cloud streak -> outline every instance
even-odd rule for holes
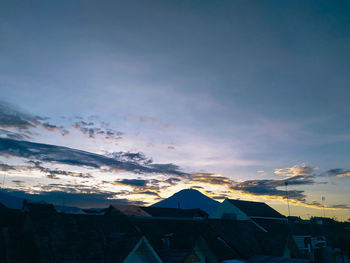
[[[0,138],[0,155],[7,156],[13,156],[30,160],[54,163],[88,167],[99,169],[104,169],[110,171],[127,171],[135,173],[164,174],[180,176],[188,176],[188,174],[179,170],[178,166],[171,164],[156,164],[152,163],[146,164],[135,162],[120,160],[102,155],[61,146],[45,144],[41,144],[27,141],[22,141]]]
[[[332,169],[323,174],[316,175],[317,168],[301,164],[303,165],[298,165],[288,168],[276,169],[274,173],[286,177],[279,179],[269,179],[247,180],[238,182],[234,181],[227,177],[210,173],[202,173],[192,174],[190,181],[192,183],[226,187],[230,192],[235,193],[246,194],[254,196],[261,196],[270,199],[286,200],[286,191],[283,189],[285,185],[292,186],[312,185],[318,183],[315,181],[315,177],[328,175],[338,177],[346,177],[349,171],[342,169]],[[318,202],[307,202],[307,196],[304,190],[298,190],[288,189],[288,197],[293,203],[316,208],[323,208],[322,204]],[[330,205],[326,208],[333,209],[350,209],[348,205],[339,204],[337,205]],[[220,199],[228,195],[224,194]],[[216,196],[220,196],[217,192]]]
[[[125,118],[127,119],[125,120],[133,122],[138,122],[146,124],[153,127],[166,129],[175,128],[175,125],[167,123],[158,118],[153,117],[149,116],[129,116]]]
[[[342,168],[338,168],[334,169],[331,169],[326,172],[320,175],[324,176],[335,177],[339,178],[350,177],[350,170],[340,169]]]
[[[46,177],[53,179],[59,179],[60,176],[64,176],[82,178],[92,178],[93,176],[89,173],[76,172],[66,171],[68,170],[53,169],[47,168],[40,165],[42,163],[33,161],[29,161],[27,162],[31,165],[9,165],[1,163],[0,164],[0,171],[13,172],[17,172],[25,174],[29,172],[37,172],[42,173],[46,175]]]
[[[50,118],[38,116],[34,116],[23,112],[18,109],[14,106],[6,102],[0,101],[0,126],[3,130],[2,134],[7,135],[8,138],[17,139],[27,139],[32,137],[33,133],[29,130],[40,127],[50,132],[59,132],[63,136],[69,135],[69,131],[64,128],[63,126],[59,126],[51,124],[47,121]],[[18,133],[11,132],[7,129],[15,129]]]
[[[47,191],[41,191],[38,193],[29,193],[25,191],[19,190],[7,190],[1,189],[0,192],[6,194],[19,198],[26,199],[37,202],[43,201],[59,205],[65,204],[65,205],[81,207],[82,208],[89,208],[93,207],[100,208],[104,208],[108,207],[111,203],[126,204],[145,205],[145,203],[141,201],[136,201],[132,202],[124,198],[116,198],[116,193],[103,191],[99,191],[98,189],[94,189],[91,191],[85,191],[82,187],[80,190],[79,186],[69,186],[61,185],[55,184],[57,185],[51,185],[47,187]]]

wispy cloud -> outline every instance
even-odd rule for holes
[[[229,186],[233,184],[233,181],[227,177],[215,174],[209,173],[196,173],[191,176],[191,182],[197,183],[196,182],[208,184],[213,185],[224,185]]]
[[[58,132],[63,136],[65,136],[69,134],[69,131],[62,126],[59,126],[51,124],[47,122],[43,122],[45,123],[40,123],[40,126],[46,130],[52,132]]]
[[[314,175],[314,174],[318,169],[319,168],[312,167],[305,164],[300,164],[302,165],[295,165],[292,167],[275,169],[274,172],[274,174],[284,176],[290,177],[299,176],[310,177]]]
[[[39,116],[33,116],[22,112],[14,106],[8,103],[1,101],[0,104],[0,127],[5,128],[9,128],[14,127],[21,130],[24,130],[35,127],[39,125],[41,121],[43,121],[47,119]]]
[[[91,116],[90,115],[89,120],[85,120],[81,117],[77,118],[80,120],[74,122],[71,126],[90,138],[94,138],[99,137],[109,140],[118,140],[122,139],[123,132],[117,131],[108,127],[109,125],[105,122],[101,121],[97,116]]]
[[[0,163],[0,171],[5,171],[9,172],[10,171],[25,174],[31,172],[37,172],[45,174],[46,177],[53,179],[57,179],[61,176],[75,177],[82,178],[90,178],[94,177],[89,173],[75,172],[65,170],[46,168],[48,167],[42,167],[41,162],[35,161],[28,161],[28,165],[9,165],[2,163]]]
[[[162,120],[161,119],[149,116],[131,116],[131,115],[124,118],[128,121],[133,122],[138,122],[142,123],[158,128],[162,128],[166,129],[175,128],[175,125],[168,123],[167,123]]]
[[[131,162],[137,163],[141,163],[145,165],[152,163],[153,161],[151,158],[147,158],[144,153],[138,152],[123,152],[119,151],[121,152],[112,152],[110,153],[106,152],[105,155],[114,159],[116,159],[120,161]]]

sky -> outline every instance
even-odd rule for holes
[[[0,178],[2,190],[20,196],[27,194],[53,202],[84,207],[101,206],[114,202],[148,205],[163,199],[184,188],[194,188],[215,199],[236,198],[266,202],[283,214],[288,215],[285,185],[287,181],[291,215],[306,217],[324,215],[342,220],[350,219],[350,88],[350,3],[346,1],[242,1],[21,1],[5,0],[0,3]]]

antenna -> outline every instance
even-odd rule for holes
[[[288,208],[288,215],[290,218],[290,208],[289,204],[288,191],[288,183],[289,182],[285,181],[286,191],[286,196]]]
[[[4,173],[3,179],[2,188],[6,188],[4,187],[5,183],[6,173]]]
[[[324,206],[325,200],[326,199],[323,195],[322,197],[322,201],[323,211],[323,216],[325,219],[325,204]]]

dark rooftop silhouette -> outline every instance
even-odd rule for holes
[[[226,199],[241,210],[250,217],[262,217],[281,218],[281,219],[286,217],[284,216],[269,206],[265,203],[259,202],[248,201],[233,199]]]

